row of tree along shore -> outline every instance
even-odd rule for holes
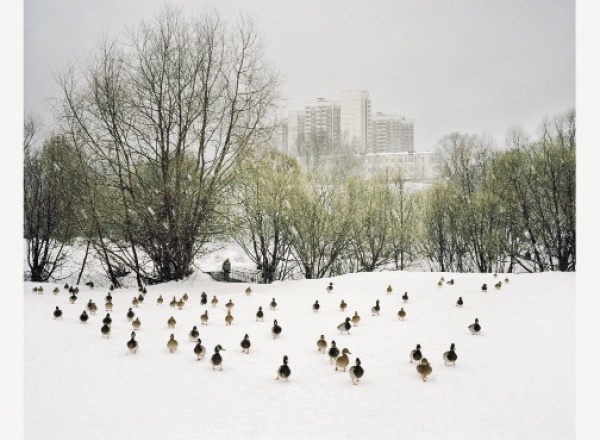
[[[36,124],[30,118],[25,121],[24,172],[24,233],[27,257],[26,280],[48,281],[64,261],[66,247],[78,237],[87,248],[78,277],[82,278],[90,249],[101,259],[109,281],[118,288],[123,275],[134,274],[139,285],[185,279],[194,271],[194,261],[212,242],[234,239],[261,271],[265,283],[299,272],[308,279],[359,271],[372,271],[391,266],[400,270],[425,260],[433,271],[488,272],[575,270],[575,110],[542,121],[538,135],[530,138],[518,129],[509,130],[506,149],[498,150],[483,136],[453,133],[439,140],[440,181],[417,190],[404,183],[401,175],[384,175],[368,178],[352,173],[342,165],[321,167],[316,159],[309,168],[267,146],[276,128],[275,113],[278,104],[279,74],[263,55],[264,47],[251,21],[245,18],[231,25],[214,13],[191,19],[167,8],[151,23],[142,24],[123,39],[102,41],[82,69],[69,68],[57,79],[62,93],[57,129],[35,148]]]

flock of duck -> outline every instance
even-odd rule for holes
[[[131,323],[133,330],[126,344],[128,350],[135,355],[139,347],[136,334],[142,323],[133,310],[143,304],[148,290],[144,287],[140,287],[138,295],[133,297],[131,306],[127,311],[126,318]],[[352,354],[348,348],[344,348],[340,351],[334,339],[329,346],[323,334],[317,341],[318,352],[327,353],[337,372],[340,368],[345,372],[350,362],[348,355]],[[432,373],[432,366],[422,353],[420,343],[409,354],[410,363],[417,362],[416,370],[424,382]],[[106,338],[110,337],[112,320],[110,314],[113,310],[112,292],[115,288],[111,285],[105,299],[106,316],[102,320],[101,335]],[[195,342],[193,351],[199,361],[206,356],[206,349],[202,344],[197,326],[193,326],[188,335],[190,341]],[[341,334],[350,334],[350,330],[358,325],[361,319],[357,310],[352,317],[348,316],[337,327]],[[356,386],[365,373],[358,356],[348,371],[353,384]],[[223,358],[220,352],[226,350],[218,343],[210,359],[213,369],[222,370]],[[276,380],[283,379],[288,380],[291,374],[288,356],[284,354],[282,365],[277,369]],[[95,303],[90,299],[80,316],[80,322],[87,323],[90,315],[95,315],[98,309]],[[454,366],[458,358],[455,345],[453,342],[448,350],[442,356],[445,364]],[[168,303],[172,307],[181,310],[189,299],[187,292],[179,299],[175,297]],[[74,305],[78,299],[79,287],[65,284],[64,289],[69,291],[69,302]],[[227,310],[225,318],[226,325],[231,325],[233,321],[232,309],[235,305],[231,299],[224,305]],[[169,352],[174,353],[180,344],[171,333],[166,345]],[[467,327],[472,335],[477,335],[482,331],[479,321],[476,317],[473,323]],[[251,345],[249,335],[245,334],[240,344],[243,353],[249,353]],[[276,318],[270,331],[274,339],[279,337],[283,331]],[[372,316],[378,316],[381,309],[380,301],[376,300],[375,304],[371,309]],[[54,319],[62,319],[63,311],[57,305],[53,312]],[[261,305],[256,312],[256,321],[263,321],[264,313]],[[167,322],[168,329],[174,329],[177,321],[171,315]],[[200,305],[208,305],[208,295],[202,291],[200,299]],[[208,325],[208,309],[200,317],[201,325]],[[445,281],[443,277],[437,282],[440,288],[445,284],[454,285],[454,280]],[[404,320],[407,312],[401,307],[397,314],[400,320]],[[311,307],[316,314],[321,308],[317,299]],[[273,298],[269,305],[270,310],[277,310],[277,301]],[[215,294],[210,302],[214,309],[219,301]],[[455,307],[463,307],[464,303],[462,297],[458,297]],[[339,306],[340,310],[345,312],[347,305],[342,298]],[[33,293],[43,294],[43,287],[33,287]],[[161,294],[155,303],[160,307],[165,302]],[[404,292],[401,298],[404,304],[409,301],[408,293]],[[332,281],[326,288],[326,293],[332,293],[334,289]],[[498,291],[502,286],[502,280],[493,285]],[[481,286],[481,292],[488,292],[487,283]],[[388,295],[394,292],[390,284],[386,290]],[[244,292],[250,296],[252,290],[249,285]],[[57,287],[52,291],[56,296],[61,290]],[[90,288],[94,288],[94,283],[86,283]],[[508,283],[509,279],[505,277],[504,284]]]

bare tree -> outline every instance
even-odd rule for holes
[[[236,155],[268,139],[272,131],[270,116],[277,99],[278,75],[265,59],[263,46],[252,21],[243,16],[235,25],[226,24],[216,13],[206,13],[201,18],[186,19],[181,12],[166,8],[152,23],[143,23],[121,40],[101,42],[83,72],[67,71],[59,80],[64,100],[64,128],[80,152],[92,159],[94,177],[114,198],[113,209],[120,221],[120,228],[104,227],[106,250],[137,274],[138,284],[181,279],[191,273],[193,259],[212,234],[224,230],[220,208]]]
[[[28,270],[26,277],[32,281],[47,281],[62,264],[67,256],[67,245],[77,233],[77,215],[74,211],[78,198],[77,180],[75,174],[69,164],[73,152],[61,136],[56,136],[49,139],[41,149],[26,149],[24,157],[24,230]]]

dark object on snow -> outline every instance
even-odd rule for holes
[[[422,356],[421,350],[420,352],[421,346],[418,344],[417,344],[415,349],[412,350],[410,354],[410,362],[417,361],[421,360]]]
[[[214,350],[214,353],[211,358],[211,362],[213,366],[213,371],[216,365],[217,366],[218,366],[220,372],[222,369],[222,362],[223,360],[221,355],[220,354],[220,350],[224,351],[226,350],[219,345],[217,345]]]
[[[346,317],[344,322],[337,326],[337,329],[341,332],[339,333],[346,331],[349,335],[349,331],[351,327],[350,321],[350,317]]]
[[[241,344],[240,344],[243,350],[243,352],[248,353],[249,353],[249,349],[251,345],[248,334],[245,334],[244,338],[241,342]]]
[[[280,336],[282,329],[278,324],[277,320],[274,320],[274,324],[272,328],[272,334],[274,339],[279,336]]]
[[[284,379],[288,380],[289,376],[291,375],[291,371],[288,365],[288,357],[284,355],[283,360],[283,365],[280,366],[278,370],[276,380],[280,379]]]
[[[449,350],[443,354],[443,358],[446,365],[448,365],[448,363],[452,363],[454,366],[457,359],[457,355],[455,352],[455,345],[456,344],[452,343]]]
[[[473,336],[477,334],[481,331],[481,327],[477,318],[476,318],[474,323],[469,326],[468,328]]]
[[[356,362],[355,366],[354,366],[349,369],[349,374],[352,380],[353,384],[353,385],[357,385],[360,378],[362,378],[364,371],[361,365],[361,362],[359,358],[356,358]]]

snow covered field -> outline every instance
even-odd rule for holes
[[[462,439],[567,439],[575,437],[575,273],[509,274],[510,282],[497,291],[492,286],[506,275],[421,273],[391,272],[351,274],[330,279],[278,282],[271,285],[253,285],[250,297],[243,292],[248,285],[218,283],[199,275],[190,281],[149,287],[144,303],[133,310],[141,322],[138,353],[132,354],[125,348],[133,327],[125,316],[137,291],[136,287],[113,292],[112,333],[105,339],[100,332],[107,286],[96,286],[93,290],[83,284],[77,302],[70,305],[66,289],[54,296],[54,284],[43,284],[44,294],[32,293],[32,288],[41,284],[24,283],[24,397],[25,439],[39,439],[248,439],[359,439],[371,438]],[[316,343],[320,335],[351,351],[350,365],[359,357],[366,373],[357,386],[353,386],[348,372],[335,371],[327,354],[318,353]],[[408,355],[418,343],[434,369],[426,383],[422,381]],[[196,325],[208,355],[201,361],[196,360],[188,333]],[[335,327],[357,311],[362,320],[347,336]],[[217,344],[223,345],[223,371],[213,371],[209,358]],[[79,316],[91,298],[100,308],[85,325],[79,322]],[[289,356],[290,381],[274,380],[284,355]],[[445,366],[441,355],[455,342],[458,359],[455,366]],[[186,293],[190,296],[182,311],[170,307],[167,302]],[[165,346],[171,332],[179,342],[179,349],[171,355]],[[233,300],[233,325],[225,325],[226,302]],[[239,343],[247,332],[252,344],[249,355],[243,353]],[[275,340],[270,333],[274,318],[282,325],[282,335]],[[483,332],[474,336],[466,328],[478,317]],[[256,322],[255,313],[260,305],[265,310],[264,322]],[[380,316],[371,316],[371,308],[379,298],[381,307]],[[57,305],[63,310],[63,319],[54,319],[52,313]],[[199,305],[202,290],[208,294],[208,307]],[[397,313],[401,306],[408,312],[405,321],[399,321]],[[200,315],[208,309],[208,326],[200,325]],[[178,321],[174,330],[166,326],[170,315]],[[442,275],[456,284],[436,285]],[[209,303],[214,294],[220,302],[214,309]],[[316,299],[322,306],[316,314],[311,307]],[[349,305],[344,313],[338,308],[342,299]],[[335,285],[332,294],[324,290],[330,281]],[[159,307],[155,302],[160,293],[166,301]],[[464,308],[454,306],[460,295],[464,301]],[[482,282],[491,287],[487,293],[480,292]],[[278,304],[275,310],[268,309],[272,297]],[[408,304],[400,298],[408,291]]]

